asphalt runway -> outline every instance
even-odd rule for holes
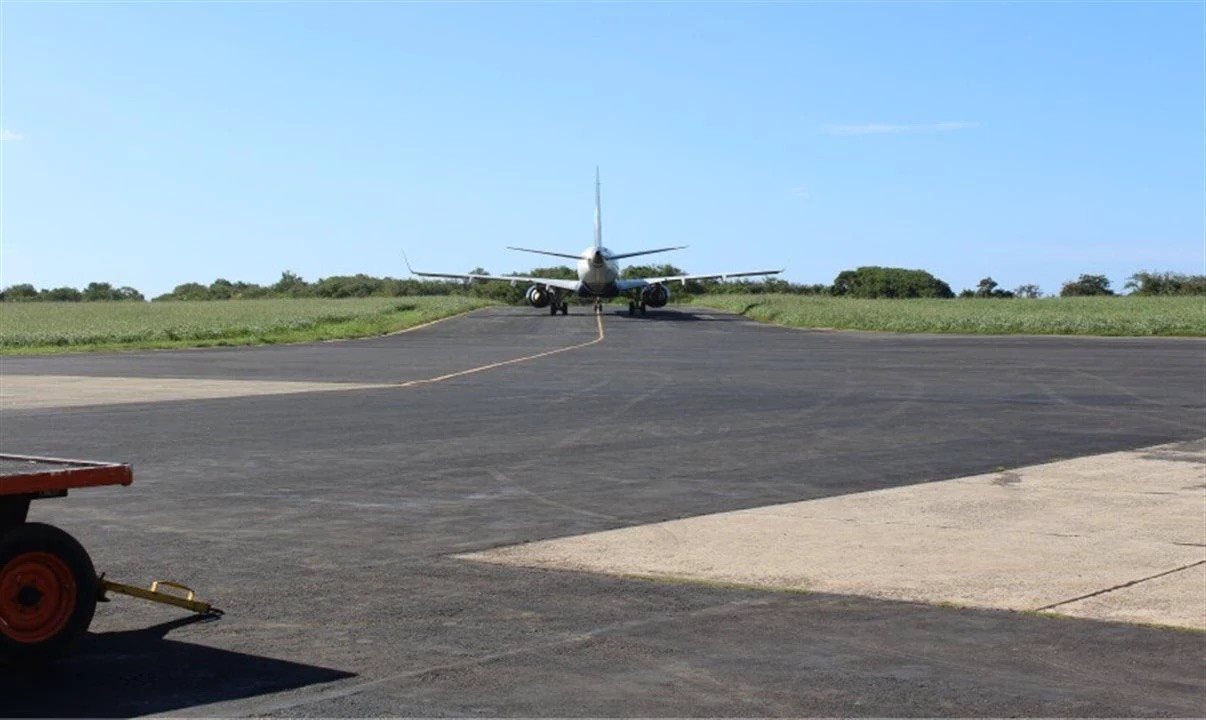
[[[69,499],[35,502],[30,519],[52,522],[80,537],[100,570],[129,583],[163,576],[187,582],[228,612],[217,622],[192,623],[173,610],[121,598],[101,607],[78,653],[50,673],[0,672],[0,715],[560,716],[1017,715],[1101,716],[1206,715],[1206,635],[1166,628],[811,593],[790,593],[490,565],[451,557],[496,547],[738,509],[842,495],[1206,436],[1206,341],[1174,339],[916,336],[786,330],[707,310],[681,307],[636,318],[608,312],[602,342],[587,307],[560,318],[529,308],[486,309],[409,333],[369,340],[259,348],[2,358],[0,376],[35,375],[283,381],[382,385],[316,392],[7,410],[0,417],[0,448],[5,452],[130,461],[136,470],[132,487],[75,491]],[[584,347],[435,382],[403,385],[575,345]]]

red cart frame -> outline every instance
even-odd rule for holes
[[[177,583],[157,581],[148,589],[109,581],[96,575],[90,556],[74,537],[54,526],[26,521],[32,500],[66,496],[69,490],[90,487],[131,484],[134,478],[130,464],[6,454],[0,454],[0,657],[20,661],[44,661],[62,654],[90,625],[97,602],[105,600],[104,592],[111,591],[184,608],[200,614],[216,615],[222,612],[196,599],[191,589]],[[159,591],[159,586],[181,591],[184,595]]]

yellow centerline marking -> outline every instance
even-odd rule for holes
[[[515,364],[588,347],[602,342],[605,337],[601,313],[596,313],[597,329],[597,336],[590,341],[520,357],[472,368],[427,379],[404,381],[395,386],[401,388],[436,383],[505,366]]]
[[[589,341],[429,378],[395,383],[349,383],[339,382],[234,380],[214,379],[38,375],[4,374],[0,381],[0,406],[4,411],[98,406],[137,403],[219,399],[270,395],[394,388],[403,388],[436,383],[505,366],[584,348],[602,342],[604,338],[602,315],[596,315],[597,336]]]
[[[452,320],[461,318],[469,314],[485,308],[473,308],[455,314],[429,321],[418,325],[405,328],[380,335],[375,337],[389,337],[415,331]],[[350,338],[345,340],[357,340],[374,339],[372,336],[365,338]],[[330,342],[337,342],[340,340],[333,340]]]

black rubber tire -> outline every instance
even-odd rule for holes
[[[550,303],[550,313],[551,317],[556,315],[558,310],[558,306],[556,303],[552,303],[551,305]]]
[[[568,314],[568,303],[563,303],[561,306],[561,312],[563,316],[569,315]]]
[[[646,305],[645,303],[641,303],[639,307],[640,312],[642,315],[646,314]]]
[[[16,663],[43,663],[61,656],[84,634],[92,621],[99,594],[97,578],[90,556],[77,540],[60,528],[40,523],[25,523],[4,534],[0,541],[0,587],[3,587],[4,570],[14,558],[29,553],[45,553],[53,556],[69,570],[75,596],[74,605],[66,621],[54,635],[36,642],[21,641],[9,635],[6,619],[0,614],[0,659]],[[6,599],[0,599],[0,613],[8,603]]]
[[[636,311],[636,305],[633,301],[629,303],[628,312],[629,316],[634,316]]]

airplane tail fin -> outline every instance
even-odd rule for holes
[[[601,194],[599,169],[597,165],[596,170],[596,186],[595,209],[594,242],[594,247],[596,251],[602,247],[602,232],[601,209]]]
[[[595,223],[594,248],[598,252],[602,247],[601,193],[600,175],[598,165],[596,167]],[[685,248],[687,246],[678,246],[612,255],[607,256],[612,260],[676,250]]]

